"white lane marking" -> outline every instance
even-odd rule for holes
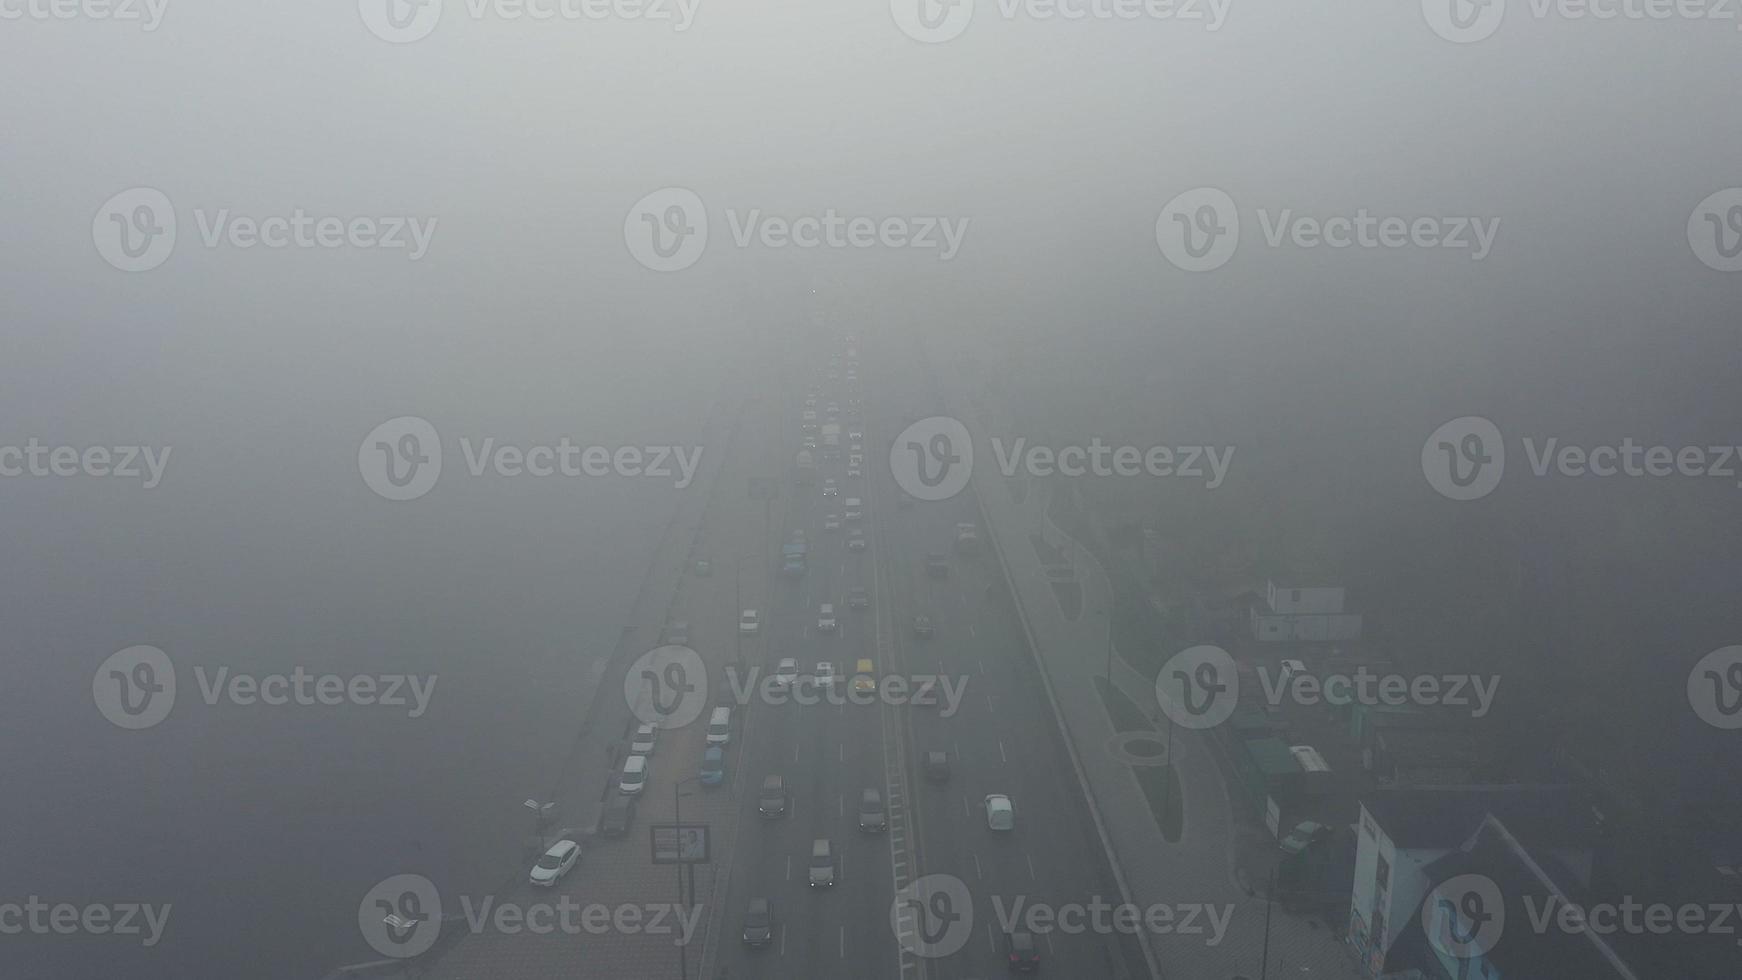
[[[844,800],[844,794],[840,794],[838,797],[838,816],[844,818],[845,811]]]
[[[786,859],[786,867],[785,874],[786,880],[791,881],[792,879],[792,862],[791,857],[789,854]]]
[[[1055,951],[1050,939],[1050,930],[1041,933],[1044,943],[1046,944],[1049,957],[1053,955]]]
[[[976,877],[984,878],[983,869],[976,852],[971,852],[971,857],[972,857],[976,872]]]
[[[1007,764],[1009,760],[1007,754],[1005,744],[999,739],[999,745],[1001,761]]]
[[[967,795],[964,790],[962,794],[962,801],[964,805],[964,817],[971,820],[973,812]]]
[[[1025,858],[1027,862],[1031,877],[1031,879],[1037,879],[1037,875],[1032,860],[1032,856],[1025,853]]]
[[[795,742],[793,750],[793,761],[796,766],[800,761],[800,748],[803,743]]]
[[[839,942],[840,958],[845,959],[845,927],[841,926],[839,934]]]
[[[843,763],[845,762],[845,747],[843,742],[838,746],[839,761]]]
[[[971,624],[969,624],[968,629],[971,637],[977,638],[977,633],[975,627]]]
[[[784,956],[786,950],[785,941],[785,936],[784,923],[780,927],[780,941],[779,945],[780,951],[780,955]]]
[[[989,947],[995,954],[997,951],[997,945],[991,922],[988,922],[986,926]]]

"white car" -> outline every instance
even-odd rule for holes
[[[740,635],[754,635],[758,633],[760,628],[759,613],[754,609],[744,609],[741,615],[739,626]]]
[[[840,515],[836,513],[829,513],[824,517],[823,528],[826,531],[837,531],[841,529],[842,525]]]
[[[833,632],[838,626],[835,616],[833,603],[825,603],[820,606],[819,612],[818,629],[827,632]]]
[[[862,530],[856,528],[852,530],[847,542],[847,547],[851,550],[865,550],[867,547],[867,540]]]
[[[632,754],[645,755],[653,754],[657,739],[658,726],[650,724],[643,724],[638,727],[632,740],[630,750]]]
[[[863,515],[863,509],[862,501],[857,497],[845,499],[845,504],[844,517],[847,522],[856,522],[862,519]]]
[[[815,669],[815,679],[818,686],[831,689],[836,681],[836,677],[833,662],[818,662]]]
[[[1001,794],[989,794],[984,799],[984,806],[989,829],[996,831],[1009,831],[1014,829],[1015,822],[1013,804],[1008,796]]]
[[[863,455],[857,452],[849,453],[848,462],[849,466],[856,468],[863,465]]]
[[[847,470],[847,476],[850,478],[861,478],[863,474],[861,468],[856,465],[850,465]]]
[[[838,488],[832,480],[823,486],[821,493],[825,497],[833,497],[838,496]]]
[[[529,878],[531,885],[546,887],[553,886],[574,867],[581,855],[580,846],[574,841],[564,839],[551,846],[532,868]]]
[[[849,432],[848,437],[850,441],[856,444],[862,441],[863,437],[863,433],[862,430],[856,429],[851,429]]]
[[[817,419],[817,414],[815,410],[807,409],[802,413],[802,421],[807,422],[815,422]]]
[[[1306,667],[1303,661],[1296,659],[1283,659],[1281,663],[1281,680],[1285,683],[1291,681],[1294,677],[1304,675],[1306,671]]]
[[[783,658],[779,663],[774,674],[774,680],[777,689],[789,689],[795,681],[797,676],[797,664],[794,658]]]

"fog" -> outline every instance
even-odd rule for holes
[[[1518,452],[1503,491],[1479,506],[1446,502],[1421,481],[1421,442],[1447,419],[1483,415],[1512,438],[1719,446],[1741,431],[1737,275],[1708,268],[1688,248],[1689,213],[1737,177],[1734,23],[1540,19],[1515,3],[1497,34],[1472,45],[1437,38],[1415,5],[1232,3],[1223,23],[1006,17],[984,0],[961,37],[929,45],[905,34],[885,4],[700,3],[686,28],[644,19],[516,21],[450,1],[430,36],[399,45],[372,34],[355,4],[169,2],[157,29],[87,17],[0,19],[0,378],[0,444],[173,447],[157,487],[116,479],[4,478],[1,702],[0,877],[8,894],[174,901],[180,921],[152,955],[125,944],[8,936],[9,976],[304,977],[370,955],[355,935],[354,895],[413,860],[456,882],[494,881],[526,827],[519,801],[552,785],[591,662],[608,655],[683,491],[668,480],[466,478],[458,441],[706,446],[711,421],[770,357],[813,336],[812,313],[919,358],[963,353],[1017,411],[1009,436],[1238,447],[1222,494],[1097,488],[1130,521],[1190,512],[1283,561],[1271,530],[1312,539],[1288,559],[1395,609],[1393,641],[1522,657],[1526,639],[1475,627],[1432,597],[1505,593],[1489,573],[1537,547],[1552,551],[1560,623],[1536,684],[1631,719],[1678,693],[1692,658],[1735,637],[1736,481],[1532,481]],[[194,709],[150,733],[117,729],[91,708],[91,675],[110,654],[138,643],[171,651],[193,704],[191,666],[439,675],[438,706],[421,725],[379,714]],[[1490,249],[1270,247],[1265,224],[1287,208],[1296,216],[1467,216],[1496,223]],[[233,216],[407,216],[430,230],[426,249],[248,248],[202,241],[222,210]],[[959,249],[739,246],[733,232],[753,209],[762,216],[933,217],[961,231]],[[410,414],[437,428],[453,475],[415,504],[387,501],[358,478],[358,445],[383,421]],[[1212,272],[1181,270],[1157,248],[1157,216],[1178,193],[1220,187],[1240,207],[1239,251]],[[113,194],[154,187],[174,203],[176,250],[158,268],[122,272],[93,246],[93,220]],[[674,186],[705,201],[710,237],[700,261],[674,272],[650,270],[624,242],[638,200]],[[1670,747],[1621,737],[1642,755]],[[1585,655],[1598,671],[1563,677]]]

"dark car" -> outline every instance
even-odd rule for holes
[[[951,772],[947,752],[934,750],[926,753],[924,761],[924,773],[927,780],[932,782],[941,783],[949,781]]]
[[[764,817],[770,818],[784,815],[787,807],[787,796],[781,775],[770,775],[765,777],[761,785],[759,800],[759,812]]]
[[[612,838],[625,836],[633,826],[636,810],[636,798],[617,795],[611,801],[602,815],[599,831],[602,836]]]
[[[1007,944],[1009,969],[1014,972],[1029,973],[1038,971],[1040,956],[1032,935],[1026,932],[1007,933]]]
[[[866,788],[862,793],[858,811],[858,825],[860,830],[868,832],[877,832],[887,829],[886,811],[880,791],[874,788]]]
[[[846,600],[848,607],[854,609],[864,609],[869,607],[869,595],[867,589],[862,586],[855,586],[848,589]]]
[[[742,939],[745,944],[756,947],[768,944],[772,938],[772,917],[770,901],[766,898],[750,898],[745,913],[742,935]]]
[[[938,553],[931,553],[926,556],[925,562],[928,575],[935,578],[943,578],[949,575],[949,560],[946,555]]]
[[[922,638],[932,636],[934,630],[930,617],[923,614],[919,614],[914,617],[913,624],[913,630],[915,635]]]

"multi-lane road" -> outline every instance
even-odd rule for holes
[[[734,778],[740,811],[717,961],[730,977],[976,977],[1006,970],[1005,918],[1037,905],[1049,910],[1118,900],[1073,770],[994,556],[956,554],[951,546],[958,522],[980,523],[970,496],[905,505],[888,463],[889,441],[937,400],[922,370],[870,339],[860,356],[862,412],[852,413],[848,385],[824,380],[830,354],[845,354],[839,337],[828,347],[792,351],[782,392],[784,459],[799,449],[804,396],[816,383],[819,419],[830,400],[842,405],[842,431],[865,430],[863,478],[846,477],[846,446],[839,462],[822,464],[815,486],[795,486],[786,467],[771,539],[803,530],[813,550],[806,575],[772,582],[761,638],[747,646],[751,665],[771,673],[782,658],[794,658],[803,677],[820,661],[834,663],[837,696],[803,704],[757,696],[747,705]],[[1035,932],[1043,975],[1134,976],[1142,958],[1132,943],[1115,935],[1054,930]],[[972,901],[945,905],[951,919],[901,923],[890,915],[898,889],[952,875]],[[744,907],[753,896],[771,899],[776,919],[772,943],[751,949],[738,940]],[[841,861],[836,885],[812,889],[806,876],[811,842],[830,838]],[[757,787],[767,774],[781,774],[792,798],[785,816],[764,820],[757,811]],[[888,831],[859,831],[856,804],[866,787],[883,792],[891,811]],[[988,829],[981,800],[989,793],[1007,794],[1016,805],[1017,829],[1003,834]],[[857,661],[871,660],[886,698],[846,698]],[[865,501],[864,521],[826,532],[823,520],[855,495]],[[929,751],[946,751],[952,772],[944,783],[922,778],[920,763]],[[833,602],[840,627],[832,634],[817,629],[821,604]],[[948,577],[927,575],[925,555],[950,553]],[[868,610],[847,609],[846,594],[857,585],[871,595]],[[868,548],[850,551],[846,541],[855,526],[864,530]],[[933,635],[917,637],[912,621],[920,613],[931,618]],[[932,704],[908,703],[929,677]],[[840,495],[823,496],[823,481],[833,477]],[[896,932],[912,928],[923,933],[902,943]]]

